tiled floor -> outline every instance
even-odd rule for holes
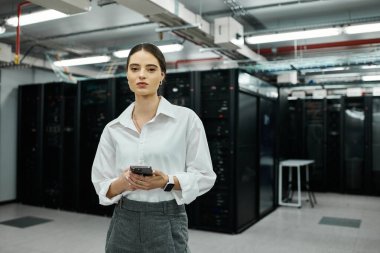
[[[200,231],[190,229],[190,248],[193,253],[272,253],[355,253],[380,253],[380,198],[372,197],[320,193],[316,195],[319,204],[313,209],[306,202],[301,209],[288,207],[279,207],[271,214],[242,233],[237,235],[232,235]],[[0,206],[0,222],[26,216],[31,216],[54,220],[45,223],[25,228],[19,228],[0,224],[0,253],[7,253],[92,253],[104,252],[104,241],[110,218],[68,212],[15,204],[8,204]],[[323,217],[331,217],[360,220],[360,227],[356,228],[344,226],[318,224]]]

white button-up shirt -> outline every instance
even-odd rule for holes
[[[216,179],[216,175],[213,170],[209,149],[203,125],[200,119],[192,110],[169,103],[165,98],[161,98],[155,117],[144,125],[139,134],[132,120],[133,103],[117,118],[107,124],[100,139],[92,169],[92,182],[99,197],[100,205],[110,205],[118,202],[123,195],[129,199],[139,201],[154,202],[165,201],[175,199],[178,204],[190,203],[198,196],[210,190]],[[126,191],[110,199],[106,195],[111,183],[117,179],[130,165],[148,165],[163,172],[177,177],[182,190],[174,190],[170,192],[166,192],[161,189]]]

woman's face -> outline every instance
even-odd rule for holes
[[[157,59],[150,53],[144,50],[140,50],[130,56],[129,63],[127,67],[127,77],[130,89],[137,95],[144,96],[148,96],[157,95],[157,91],[159,87],[161,81],[164,79],[165,73],[162,72]]]

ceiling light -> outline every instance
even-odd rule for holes
[[[100,63],[104,63],[110,61],[110,57],[108,56],[94,56],[92,57],[78,58],[65,60],[57,61],[54,62],[54,65],[61,67],[73,66],[84,65],[95,64]]]
[[[180,51],[183,49],[183,45],[181,44],[175,43],[177,44],[171,44],[158,46],[158,47],[162,52],[163,53],[168,53]]]
[[[131,50],[129,49],[125,50],[121,50],[113,52],[113,55],[118,58],[124,58],[128,57],[129,54]]]
[[[175,44],[161,45],[158,46],[158,47],[162,52],[163,53],[168,53],[180,51],[182,50],[184,46],[182,44],[176,43]],[[131,49],[126,49],[128,50],[121,50],[113,52],[113,55],[116,57],[121,58],[125,58],[129,56],[130,50]]]
[[[362,80],[365,81],[380,81],[380,75],[370,75],[366,76],[362,76]]]
[[[5,26],[1,25],[0,28],[0,34],[1,34],[5,33],[6,29]]]
[[[364,65],[360,67],[363,69],[371,69],[380,68],[380,65]]]
[[[33,12],[35,13],[25,14],[21,15],[20,22],[20,26],[32,24],[51,20],[53,20],[69,16],[65,14],[54,10],[43,10],[45,11]],[[11,26],[17,27],[18,23],[18,18],[19,17],[15,16],[6,20],[6,23]]]
[[[304,31],[300,31],[281,33],[263,35],[251,36],[246,38],[246,42],[250,44],[258,44],[274,42],[285,41],[297,40],[314,38],[325,37],[340,35],[342,32],[342,28],[324,28],[322,29],[308,30]]]
[[[380,30],[380,23],[372,23],[370,24],[353,25],[345,27],[344,28],[344,33],[349,34],[369,33],[372,32],[379,32]]]

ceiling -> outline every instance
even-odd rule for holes
[[[234,50],[217,50],[214,43],[205,43],[183,35],[181,30],[172,29],[166,32],[156,32],[155,29],[166,25],[158,24],[155,20],[111,0],[91,0],[91,11],[56,20],[21,27],[21,39],[20,46],[21,54],[47,61],[82,56],[105,54],[110,55],[116,50],[129,48],[137,43],[163,41],[176,39],[183,43],[185,47],[181,52],[165,54],[170,70],[224,67],[240,65],[272,80],[282,71],[298,71],[300,82],[310,82],[310,78],[321,76],[324,81],[331,72],[341,80],[349,73],[358,73],[359,77],[365,72],[374,73],[380,72],[380,68],[363,70],[360,65],[380,64],[380,32],[356,35],[342,35],[331,37],[255,45],[246,44],[250,50],[263,57],[262,60],[254,60],[238,53]],[[284,0],[178,0],[188,9],[212,24],[215,19],[221,17],[232,17],[244,26],[244,36],[316,28],[322,28],[380,21],[380,0],[300,0],[296,1]],[[113,58],[111,63],[70,69],[78,74],[96,77],[103,71],[123,72],[124,59]],[[16,0],[0,0],[0,21],[17,13],[17,4],[21,2]],[[16,29],[6,25],[7,32],[0,34],[0,42],[11,45],[14,52],[16,41]],[[42,8],[33,4],[21,8],[23,13],[31,12]],[[9,67],[14,65],[2,63],[1,67]],[[330,67],[341,67],[328,73]]]

